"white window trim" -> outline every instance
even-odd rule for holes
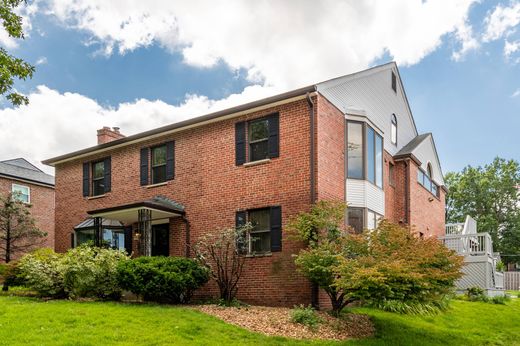
[[[30,187],[28,186],[17,184],[13,183],[11,192],[14,193],[15,191],[14,192],[15,187],[22,188],[26,188],[28,193],[27,192],[28,200],[27,202],[23,202],[29,204],[31,201],[31,196]]]

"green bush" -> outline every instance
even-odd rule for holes
[[[424,315],[434,315],[440,312],[448,309],[449,304],[449,300],[446,296],[445,298],[429,302],[406,301],[396,300],[382,300],[368,305],[385,311],[387,311],[401,314]]]
[[[500,296],[495,296],[489,299],[489,302],[495,304],[505,305],[506,303],[507,302],[511,300],[511,299],[509,296],[505,295],[498,295]]]
[[[73,298],[80,297],[91,297],[103,299],[119,299],[121,295],[121,289],[118,284],[117,273],[118,264],[129,259],[124,252],[117,250],[84,246],[80,246],[70,250],[65,255],[62,262],[64,269],[64,284],[65,290],[69,296]]]
[[[130,291],[135,294],[142,296],[144,300],[149,301],[176,303],[183,303],[189,301],[194,290],[206,283],[209,279],[209,273],[207,268],[199,264],[194,260],[188,258],[178,257],[141,257],[120,263],[118,267],[118,281],[121,288]]]
[[[303,305],[294,307],[291,311],[291,322],[301,324],[306,326],[312,329],[316,329],[322,320],[311,306],[306,307]]]
[[[9,287],[18,286],[25,286],[25,281],[21,273],[20,266],[19,268],[18,262],[13,261],[7,264],[0,264],[0,281],[3,285],[2,290],[7,291]]]
[[[488,298],[483,288],[478,287],[471,287],[467,289],[466,294],[469,301],[478,301],[487,302]]]
[[[55,253],[52,249],[40,249],[24,256],[19,262],[20,274],[23,278],[27,287],[32,289],[42,296],[51,297],[66,297],[64,282],[64,267],[62,263],[63,255]]]

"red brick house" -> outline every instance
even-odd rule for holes
[[[37,227],[47,233],[46,237],[38,242],[38,246],[45,247],[54,248],[54,199],[55,195],[54,184],[54,177],[45,173],[38,168],[22,158],[17,158],[8,160],[0,161],[0,194],[5,196],[13,192],[18,192],[18,198],[32,205],[31,209],[31,215],[35,219]]]
[[[105,241],[117,248],[132,250],[139,255],[190,256],[190,247],[201,234],[248,220],[256,225],[249,239],[246,269],[240,284],[239,299],[256,304],[290,306],[311,301],[311,284],[296,271],[292,257],[303,245],[289,238],[283,229],[287,221],[299,212],[309,210],[311,203],[321,199],[343,200],[350,204],[345,220],[355,229],[374,228],[381,216],[406,225],[413,225],[425,236],[444,235],[444,195],[442,173],[431,134],[418,135],[396,65],[390,63],[364,71],[257,101],[130,136],[124,137],[117,129],[104,128],[98,131],[98,145],[43,161],[56,168],[56,251],[63,251],[86,240]],[[216,288],[209,285],[204,292],[210,292]]]

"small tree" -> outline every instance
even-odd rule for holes
[[[211,277],[216,280],[220,293],[220,297],[226,304],[230,304],[236,296],[238,289],[238,285],[243,269],[245,261],[244,251],[243,250],[247,233],[252,229],[251,224],[247,224],[243,226],[221,230],[217,232],[207,234],[201,237],[197,242],[194,247],[196,255],[199,261],[209,269]]]
[[[287,225],[287,231],[296,234],[297,238],[305,242],[309,248],[300,251],[295,260],[298,270],[312,282],[324,290],[329,297],[331,302],[333,314],[338,315],[345,306],[351,302],[342,290],[335,285],[335,281],[337,277],[336,269],[340,262],[343,253],[346,234],[347,230],[344,225],[344,214],[346,210],[346,204],[341,202],[323,201],[319,201],[312,207],[310,212],[301,213]]]
[[[5,263],[9,263],[15,255],[21,254],[26,252],[37,245],[41,243],[41,238],[45,237],[47,234],[36,227],[35,222],[31,215],[30,210],[31,205],[23,202],[19,199],[17,193],[11,193],[4,197],[0,196],[0,254]],[[8,291],[8,285],[4,281],[3,290]]]

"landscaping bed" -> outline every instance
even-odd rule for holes
[[[373,336],[375,330],[369,316],[361,314],[345,314],[340,318],[335,318],[324,312],[316,312],[322,322],[313,328],[300,324],[291,321],[291,309],[287,308],[273,307],[248,306],[240,307],[226,307],[215,305],[197,305],[192,307],[197,310],[216,317],[226,322],[246,329],[255,332],[261,333],[270,336],[279,336],[298,339],[344,340],[351,338],[361,338]]]

